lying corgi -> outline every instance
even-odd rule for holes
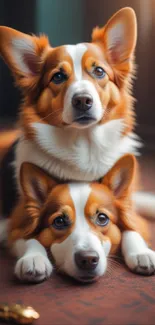
[[[134,179],[136,166],[136,162],[133,156],[128,154],[122,157],[99,183],[76,183],[72,182],[60,184],[55,180],[50,177],[47,173],[31,163],[23,163],[21,170],[20,177],[21,186],[24,194],[19,200],[18,205],[14,210],[10,220],[5,229],[8,233],[9,243],[14,252],[18,258],[15,268],[15,274],[21,281],[38,282],[43,280],[51,275],[53,267],[47,255],[46,248],[50,249],[57,269],[82,282],[94,281],[106,272],[107,266],[107,261],[109,253],[116,254],[120,248],[124,257],[125,263],[133,272],[149,275],[155,272],[155,252],[149,249],[145,241],[149,241],[149,234],[146,222],[135,214],[130,197]]]
[[[135,122],[133,107],[133,98],[131,92],[131,82],[135,74],[134,53],[137,36],[137,26],[135,12],[130,8],[123,8],[114,15],[103,28],[94,28],[92,35],[92,41],[88,43],[82,43],[75,45],[65,45],[55,48],[51,47],[47,37],[43,35],[39,37],[27,35],[7,27],[0,26],[0,53],[14,76],[17,86],[22,90],[23,100],[20,110],[20,117],[21,135],[15,146],[13,156],[9,151],[9,162],[14,160],[14,164],[8,165],[8,160],[4,159],[2,171],[2,193],[3,213],[8,214],[13,205],[6,198],[10,197],[15,204],[15,189],[20,193],[19,178],[19,173],[22,163],[26,161],[34,164],[42,168],[51,175],[65,181],[84,181],[89,182],[98,180],[105,175],[119,158],[126,153],[136,153],[139,146],[136,136],[132,133]],[[13,174],[12,192],[10,193],[11,186],[10,173]]]

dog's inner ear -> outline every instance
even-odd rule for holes
[[[40,71],[43,61],[44,54],[49,46],[48,37],[44,36],[37,37],[28,35],[7,27],[1,26],[0,29],[0,53],[5,61],[8,65],[16,78],[21,76],[25,77],[37,75]]]
[[[30,163],[23,163],[21,167],[20,178],[21,186],[26,197],[27,202],[28,201],[34,201],[36,202],[38,206],[42,206],[46,200],[50,191],[57,185],[56,181],[54,180],[42,170],[38,167]]]
[[[30,183],[32,188],[31,189],[31,196],[35,199],[41,203],[44,203],[45,199],[46,199],[47,189],[42,182],[43,181],[40,181],[34,177],[32,175],[31,183]]]
[[[136,44],[137,32],[137,28],[136,17],[133,9],[129,8],[123,8],[114,15],[103,28],[98,28],[94,29],[92,36],[93,42],[99,42],[103,45],[106,52],[107,60],[112,64],[119,64],[130,59],[130,57],[133,53]]]
[[[118,160],[111,170],[107,173],[107,175],[103,178],[102,183],[108,186],[112,191],[114,195],[117,199],[120,199],[127,196],[131,185],[133,181],[135,169],[135,159],[133,155],[127,154]]]
[[[15,66],[17,66],[20,71],[21,74],[34,75],[38,73],[39,69],[39,63],[40,59],[37,55],[35,49],[35,45],[31,39],[28,39],[24,38],[22,39],[13,39],[12,42],[12,47],[11,52]]]

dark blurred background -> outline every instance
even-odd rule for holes
[[[146,150],[155,150],[155,27],[155,0],[77,0],[0,0],[0,25],[6,25],[26,33],[38,33],[42,32],[48,34],[51,44],[54,46],[65,44],[75,44],[79,42],[90,40],[92,28],[98,25],[103,26],[113,13],[125,6],[130,6],[135,10],[138,20],[138,43],[136,51],[136,60],[138,67],[137,79],[134,84],[134,95],[137,100],[136,104],[137,122],[136,132],[141,136],[144,141]],[[20,100],[20,93],[14,86],[13,81],[9,70],[2,60],[0,60],[0,124],[3,128],[6,124],[14,123],[17,119]]]

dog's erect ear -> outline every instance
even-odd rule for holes
[[[112,17],[108,22],[103,28],[98,28],[98,27],[93,30],[92,37],[93,42],[98,42],[102,44],[106,54],[106,58],[110,64],[115,65],[113,66],[118,66],[118,70],[120,64],[126,63],[130,62],[130,58],[132,58],[132,55],[135,48],[137,36],[137,24],[135,12],[132,8],[127,7],[120,10],[114,15]]]
[[[50,191],[57,183],[50,177],[41,169],[35,165],[30,163],[24,162],[21,167],[20,174],[20,179],[21,187],[24,193],[24,200],[22,199],[17,205],[14,210],[12,214],[10,229],[10,240],[12,241],[16,240],[20,238],[28,238],[34,234],[39,225],[41,216],[41,209]],[[22,218],[20,217],[22,213]]]
[[[30,77],[31,78],[37,76],[40,71],[42,67],[43,61],[44,56],[49,45],[47,36],[42,36],[38,37],[25,34],[8,27],[0,26],[0,53],[7,64],[11,70],[17,81],[18,81],[18,78],[26,78]]]
[[[38,167],[37,166],[26,162],[22,164],[20,172],[20,181],[22,189],[26,198],[26,200],[31,201],[35,201],[39,207],[43,205],[51,189],[57,185],[56,181],[51,178],[48,174]]]
[[[120,199],[124,198],[128,195],[131,185],[132,185],[135,172],[135,169],[136,161],[133,155],[129,154],[126,154],[116,162],[116,163],[111,170],[107,173],[105,177],[103,178],[102,183],[109,187],[113,192],[116,199]]]

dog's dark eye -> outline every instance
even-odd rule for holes
[[[51,83],[52,82],[56,84],[59,84],[67,80],[67,78],[66,74],[65,74],[62,72],[59,72],[55,73],[51,79]]]
[[[56,217],[53,222],[52,225],[55,229],[62,230],[68,227],[68,225],[69,227],[71,223],[68,216],[66,215],[61,215],[57,217]]]
[[[95,67],[94,71],[93,72],[95,76],[95,77],[99,78],[103,78],[104,77],[106,73],[102,67]]]
[[[96,220],[96,224],[99,226],[104,227],[108,224],[110,220],[108,216],[104,213],[99,213],[97,216]]]

